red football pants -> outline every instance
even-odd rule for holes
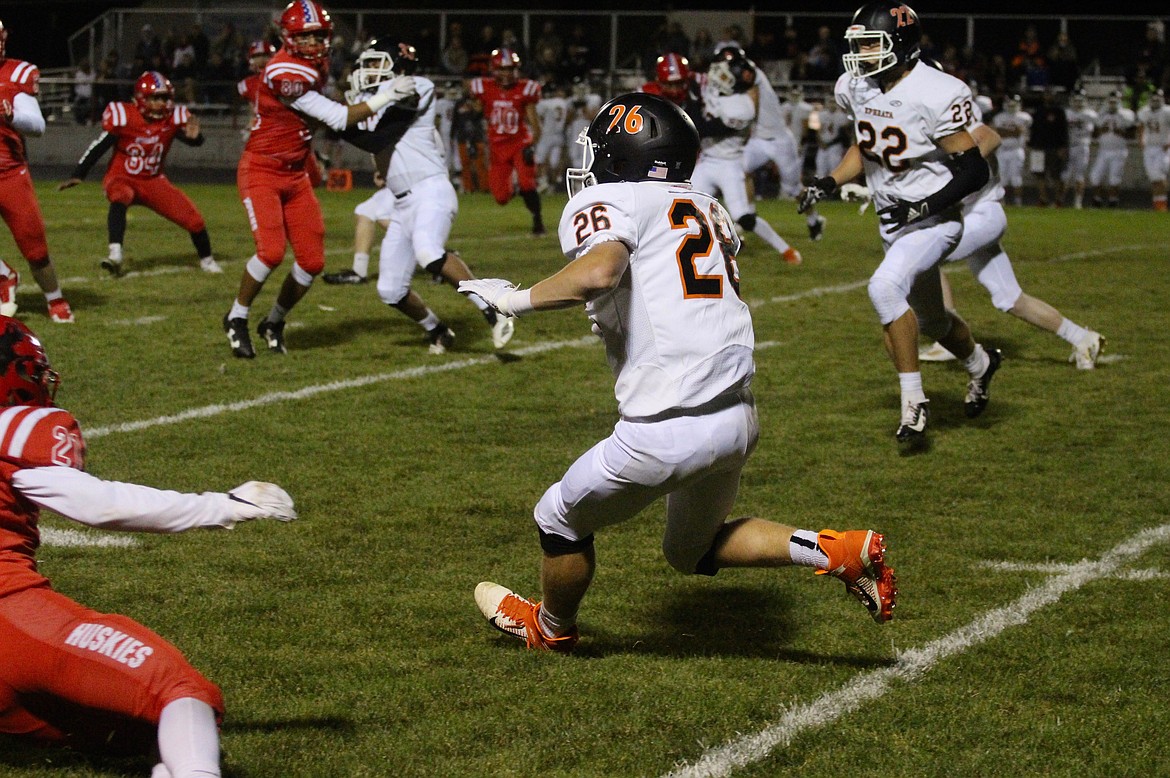
[[[0,176],[0,215],[11,231],[18,248],[25,259],[31,264],[44,263],[49,257],[43,216],[38,203],[29,171],[27,167],[22,167]]]
[[[128,617],[92,611],[45,586],[22,591],[0,598],[0,733],[23,735],[45,742],[100,743],[109,733],[121,730],[155,733],[162,709],[175,700],[191,697],[209,704],[221,720],[225,706],[220,689],[192,668],[180,651],[160,636]]]
[[[287,243],[291,244],[296,263],[306,272],[315,276],[324,269],[325,227],[322,212],[308,175],[303,168],[290,170],[272,166],[267,159],[245,152],[239,164],[237,182],[241,198],[247,212],[259,259],[271,269],[282,263]]]
[[[172,184],[165,175],[148,178],[134,178],[114,173],[107,174],[103,181],[103,186],[107,199],[112,203],[120,203],[126,206],[141,205],[146,207],[191,233],[202,232],[206,226],[203,218],[195,205],[186,194]]]
[[[509,201],[513,195],[512,176],[515,171],[520,192],[534,191],[536,187],[536,166],[525,163],[522,156],[523,150],[528,144],[522,143],[509,143],[490,145],[489,178],[490,189],[496,202],[502,205]]]

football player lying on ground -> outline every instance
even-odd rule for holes
[[[207,778],[220,775],[218,727],[225,709],[221,690],[192,667],[179,650],[157,634],[128,617],[92,611],[55,591],[37,568],[38,518],[42,507],[84,524],[110,530],[173,533],[201,527],[231,528],[238,522],[265,517],[288,521],[297,518],[291,497],[276,484],[249,481],[225,493],[186,494],[100,479],[84,473],[85,444],[74,416],[52,404],[58,381],[38,340],[21,321],[0,315],[0,611],[0,734],[26,737],[39,743],[79,749],[149,754],[159,760],[151,778]]]
[[[754,517],[728,519],[739,488],[740,474],[756,444],[759,427],[750,385],[754,370],[754,333],[748,306],[739,297],[735,255],[740,243],[729,215],[713,196],[692,190],[688,183],[699,150],[699,136],[691,119],[673,103],[651,94],[631,93],[607,102],[587,130],[582,168],[567,171],[570,197],[558,227],[562,248],[570,261],[561,271],[524,291],[502,279],[464,281],[459,290],[479,295],[508,316],[584,305],[594,330],[603,340],[615,377],[620,418],[610,436],[581,456],[543,496],[534,510],[543,556],[541,571],[543,602],[533,602],[496,583],[481,582],[474,593],[478,607],[493,626],[526,642],[529,648],[569,652],[578,640],[577,613],[595,570],[594,532],[629,519],[665,496],[664,552],[668,562],[682,573],[713,575],[722,568],[804,565],[841,579],[879,624],[891,618],[897,592],[893,568],[885,564],[885,538],[873,530],[813,532]]]

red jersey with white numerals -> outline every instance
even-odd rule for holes
[[[489,144],[520,142],[524,146],[532,142],[532,133],[526,119],[526,106],[539,102],[542,93],[540,83],[526,79],[518,79],[511,87],[504,89],[492,78],[474,78],[471,83],[471,94],[481,101],[487,126]]]
[[[265,67],[260,84],[252,100],[254,116],[245,151],[274,158],[285,163],[300,163],[310,152],[312,131],[306,117],[290,107],[291,103],[309,91],[320,91],[325,83],[325,76],[311,62],[288,54],[282,49],[275,54]]]
[[[11,113],[15,95],[22,93],[27,94],[35,98],[39,91],[39,70],[35,65],[16,59],[9,58],[0,61],[0,113],[7,114]],[[27,162],[24,139],[8,122],[0,120],[0,174],[25,166]]]
[[[244,78],[237,82],[237,90],[239,95],[246,101],[254,105],[263,77],[262,73],[254,73]]]
[[[56,465],[84,470],[85,446],[77,421],[69,412],[56,408],[15,406],[4,408],[0,414],[0,597],[33,587],[47,585],[47,581],[37,570],[35,555],[40,540],[38,527],[39,507],[19,494],[12,485],[12,474],[21,469]]]
[[[114,150],[106,172],[138,178],[153,178],[161,174],[166,156],[176,136],[182,131],[191,116],[186,106],[176,106],[163,119],[149,122],[132,102],[110,102],[102,115],[102,129],[116,138]]]

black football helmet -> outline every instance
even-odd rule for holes
[[[693,122],[680,107],[658,95],[636,92],[617,96],[602,106],[588,127],[577,140],[584,148],[581,167],[566,170],[566,185],[570,197],[585,188],[597,183],[651,181],[688,182],[695,165],[699,149],[699,135]]]
[[[708,75],[714,80],[719,91],[724,94],[745,92],[756,84],[756,67],[754,62],[748,58],[744,50],[737,46],[725,46],[716,52],[708,68]]]
[[[842,55],[844,69],[855,78],[883,75],[887,78],[914,64],[920,56],[921,28],[916,13],[908,6],[895,0],[874,0],[855,11],[852,24],[846,29],[845,38],[850,51]]]
[[[361,92],[371,91],[383,82],[388,81],[399,75],[413,75],[417,69],[418,60],[416,47],[404,42],[393,42],[388,39],[374,38],[358,56],[349,79],[351,89]]]

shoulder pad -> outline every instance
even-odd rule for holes
[[[30,63],[22,61],[13,61],[14,65],[9,75],[9,80],[18,87],[18,91],[35,96],[39,91],[39,69]]]
[[[69,412],[56,408],[24,406],[13,406],[0,411],[0,459],[22,467],[63,466],[84,469],[85,455],[85,444],[77,421]]]

